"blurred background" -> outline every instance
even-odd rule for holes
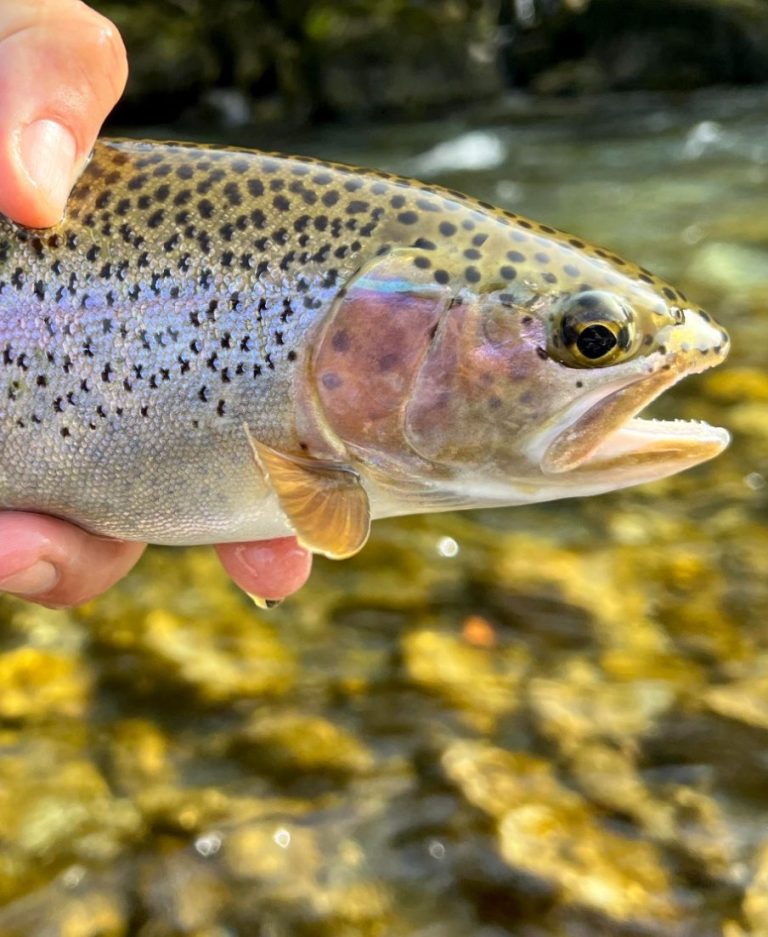
[[[188,138],[297,152],[391,170],[448,185],[607,245],[670,279],[713,313],[731,332],[734,350],[724,367],[686,381],[653,406],[657,415],[704,419],[731,429],[734,444],[716,461],[664,482],[597,498],[533,507],[378,522],[366,550],[343,565],[318,560],[310,586],[273,613],[261,613],[226,580],[209,549],[153,549],[120,588],[75,612],[53,612],[0,598],[0,936],[27,937],[757,937],[768,934],[768,157],[768,5],[764,0],[217,0],[94,2],[120,27],[130,52],[132,82],[108,129],[125,135]]]

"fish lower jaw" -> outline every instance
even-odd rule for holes
[[[639,475],[638,481],[664,477],[713,458],[725,449],[731,439],[728,431],[720,427],[712,426],[703,421],[661,420],[632,416],[623,426],[603,440],[584,462],[572,470],[572,474],[588,474],[608,472],[615,474],[626,473],[627,484],[631,484],[630,476]]]

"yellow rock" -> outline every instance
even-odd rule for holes
[[[746,889],[743,902],[743,910],[746,921],[750,928],[748,937],[768,937],[768,842],[763,841],[756,852],[755,857],[754,871],[751,880]]]
[[[220,619],[215,621],[187,618],[163,609],[149,611],[144,620],[142,648],[159,668],[169,670],[176,680],[193,688],[206,700],[217,702],[251,696],[273,695],[285,693],[293,683],[295,670],[293,658],[277,638],[272,627],[256,619],[249,621],[244,614],[240,620]]]
[[[538,879],[557,890],[561,902],[596,911],[617,922],[665,922],[680,915],[659,852],[649,843],[615,833],[605,827],[587,801],[558,782],[547,762],[527,755],[514,754],[477,742],[455,742],[443,755],[443,767],[468,800],[498,820],[498,840],[500,855],[515,870]]]
[[[598,743],[590,743],[578,748],[569,763],[569,769],[580,790],[594,803],[617,814],[631,818],[652,840],[686,854],[698,869],[706,869],[712,877],[727,877],[735,859],[735,843],[717,801],[707,793],[684,785],[664,784],[651,789],[643,780],[631,753]]]
[[[93,860],[103,862],[115,859],[126,843],[135,840],[143,831],[142,820],[135,807],[127,798],[114,796],[102,774],[84,752],[57,740],[41,739],[27,744],[14,751],[0,751],[0,827],[6,847],[31,862],[56,860],[62,862]]]
[[[264,769],[278,772],[305,773],[357,774],[369,772],[375,763],[372,754],[352,733],[322,717],[307,715],[299,711],[260,712],[251,717],[239,736],[237,751]]]
[[[587,660],[572,659],[568,662],[557,678],[536,677],[529,683],[529,701],[536,721],[541,731],[567,752],[575,749],[585,741],[596,738],[611,739],[621,745],[649,731],[659,716],[669,708],[675,697],[673,686],[660,680],[613,681]]]
[[[420,686],[443,697],[454,706],[479,718],[488,717],[491,721],[502,714],[513,712],[519,705],[519,687],[530,663],[530,654],[524,647],[502,648],[484,648],[472,646],[459,635],[426,628],[407,633],[402,639],[402,651],[409,678]],[[490,724],[486,718],[482,723],[487,729]]]
[[[168,738],[159,727],[145,719],[128,719],[115,723],[111,728],[111,768],[114,774],[115,782],[120,789],[139,795],[150,785],[169,784],[176,780],[176,773],[171,762]]]
[[[221,869],[196,853],[180,847],[142,862],[139,875],[139,889],[142,899],[142,905],[150,911],[154,931],[150,928],[150,933],[168,933],[195,934],[218,923],[227,905],[231,903],[232,896],[221,875]]]
[[[13,903],[0,908],[0,934],[4,937],[46,937],[51,934],[57,937],[123,937],[128,933],[127,904],[119,889],[110,881],[90,881],[85,868],[81,866],[72,866],[45,887],[24,897]]]
[[[722,716],[759,728],[768,729],[768,673],[764,673],[708,688],[703,695],[703,702],[708,708]]]
[[[82,716],[89,702],[91,680],[82,663],[75,657],[32,647],[20,647],[0,655],[0,718],[15,720],[41,719],[53,716],[74,717]]]
[[[760,402],[768,402],[768,374],[763,370],[750,367],[736,367],[732,366],[726,369],[712,371],[703,379],[707,395],[725,404],[737,404],[749,401]]]
[[[223,861],[235,879],[257,879],[269,885],[272,893],[282,892],[299,896],[319,872],[323,865],[324,858],[311,828],[281,821],[278,814],[276,818],[246,824],[225,834],[222,849]]]

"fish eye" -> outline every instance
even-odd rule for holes
[[[581,329],[576,339],[576,346],[579,352],[586,358],[592,360],[598,360],[604,357],[618,344],[618,339],[611,328],[603,324],[588,325]]]
[[[550,337],[550,355],[569,367],[599,367],[615,363],[630,356],[636,349],[636,328],[632,309],[620,298],[605,291],[586,291],[566,297],[556,315]]]

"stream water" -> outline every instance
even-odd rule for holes
[[[733,351],[725,366],[682,383],[653,406],[657,415],[705,419],[731,429],[734,443],[720,459],[673,479],[597,498],[534,507],[381,521],[362,554],[342,564],[319,561],[309,587],[273,613],[261,613],[228,582],[208,549],[151,550],[132,576],[107,596],[73,612],[54,612],[0,599],[0,936],[161,937],[570,937],[634,935],[733,937],[768,934],[768,530],[768,91],[714,91],[680,98],[621,97],[541,102],[515,98],[489,111],[431,124],[322,129],[298,138],[235,130],[226,141],[304,153],[393,170],[446,184],[606,245],[665,276],[715,315],[732,333]]]

